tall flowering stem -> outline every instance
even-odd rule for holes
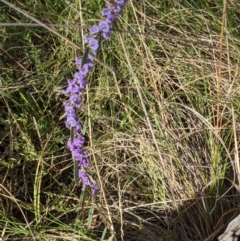
[[[87,170],[89,167],[89,163],[87,159],[87,153],[83,149],[84,142],[85,140],[81,133],[81,129],[82,127],[78,116],[82,106],[82,95],[86,87],[87,83],[87,76],[90,70],[92,70],[94,66],[94,60],[93,56],[96,56],[97,52],[99,48],[102,43],[110,38],[112,34],[111,27],[113,23],[117,20],[120,15],[121,11],[127,2],[127,0],[115,0],[115,2],[109,3],[107,7],[102,9],[102,13],[103,19],[99,21],[98,25],[94,25],[89,28],[89,34],[83,36],[86,48],[85,52],[82,58],[75,57],[75,62],[77,69],[72,80],[68,80],[68,85],[66,89],[61,92],[69,98],[64,103],[66,115],[66,119],[65,123],[66,127],[70,129],[70,137],[67,143],[67,148],[71,151],[74,163],[74,179],[76,183],[79,178],[82,180],[84,190],[87,185],[91,188],[93,195],[98,193],[99,189],[95,184],[93,180],[87,172]]]

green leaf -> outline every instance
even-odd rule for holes
[[[87,225],[88,229],[90,229],[92,222],[94,211],[94,205],[92,205],[89,211]]]

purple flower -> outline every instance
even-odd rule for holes
[[[74,94],[78,92],[79,90],[79,89],[78,85],[77,85],[75,80],[68,80],[68,85],[67,89],[62,91],[62,93],[66,95],[66,94],[70,93]]]
[[[99,33],[100,29],[99,26],[95,25],[89,28],[89,30],[90,34],[94,35]]]
[[[75,134],[80,132],[81,130],[81,125],[79,120],[77,118],[76,122],[75,129],[74,127]]]
[[[81,95],[82,93],[82,91],[85,87],[86,82],[86,78],[83,72],[81,71],[77,71],[74,75],[74,79],[76,82],[78,86],[79,90],[78,94]]]
[[[73,152],[74,156],[74,159],[79,162],[79,166],[85,168],[89,168],[90,165],[89,164],[87,160],[87,156],[84,152],[83,154],[82,151],[79,151],[75,150],[77,151]]]
[[[88,55],[87,58],[83,64],[83,65],[87,65],[89,69],[89,70],[93,68],[93,60],[92,56]],[[77,64],[79,71],[82,67],[82,60],[81,58],[77,58],[76,56],[75,60],[76,66]],[[84,37],[84,41],[88,42],[87,41],[89,40],[88,36],[86,36]]]
[[[127,0],[115,0],[116,3],[122,6],[124,6],[127,2]]]
[[[87,81],[86,77],[80,77],[82,78],[78,78],[77,81],[77,82],[79,86],[79,88],[81,91],[85,89],[87,82]]]
[[[108,8],[103,8],[102,11],[102,15],[105,17],[107,17],[112,14],[111,10]]]
[[[75,64],[80,67],[82,62],[82,59],[77,57],[75,57]]]
[[[106,21],[110,24],[112,24],[115,20],[116,19],[114,14],[113,13],[109,14],[106,18]]]
[[[66,127],[76,127],[77,125],[77,121],[75,117],[73,116],[67,116],[67,119],[65,123]]]
[[[82,146],[85,140],[85,138],[83,136],[79,135],[76,137],[75,137],[73,142],[75,146]]]
[[[71,151],[75,150],[74,149],[74,144],[71,139],[72,138],[69,138],[67,144],[68,149]]]
[[[84,37],[85,42],[87,43],[89,47],[92,51],[93,53],[97,53],[96,52],[99,46],[98,42],[95,38],[86,36],[87,37]]]
[[[108,22],[103,20],[99,22],[99,27],[101,30],[101,31],[105,33],[109,31],[110,27]]]
[[[91,66],[87,64],[84,64],[81,69],[82,70],[80,70],[83,75],[86,76],[89,71],[91,70]]]
[[[113,12],[117,15],[119,15],[120,11],[121,13],[122,7],[118,5],[116,5],[115,7],[114,5]]]
[[[94,61],[92,56],[90,55],[88,55],[87,58],[84,63],[83,66],[85,65],[89,67],[88,68],[90,71],[93,67],[94,66],[93,61]]]
[[[74,79],[78,85],[78,80],[84,78],[84,75],[82,71],[78,71],[74,73]]]
[[[95,195],[97,194],[99,190],[97,186],[91,181],[87,173],[79,169],[79,173],[78,171],[79,179],[80,177],[83,182],[83,187],[85,188],[86,186],[90,186],[90,187],[92,190],[92,194]]]
[[[69,99],[71,104],[72,104],[74,107],[75,105],[78,110],[81,106],[81,100],[79,95],[78,94],[75,94],[71,95]],[[67,113],[67,110],[66,111]]]
[[[65,108],[65,109],[67,116],[71,116],[74,117],[75,115],[75,109],[71,106],[66,105]]]
[[[78,137],[73,138],[73,139],[72,141],[70,137],[67,144],[69,150],[72,151],[80,149],[82,150],[82,148],[84,141],[84,137],[79,135]]]
[[[110,29],[108,32],[104,32],[102,35],[103,39],[106,40],[110,38],[112,34],[112,32]]]
[[[93,197],[94,196],[98,194],[99,193],[99,189],[96,185],[92,185],[94,186],[91,186],[92,192]]]

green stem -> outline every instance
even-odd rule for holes
[[[74,169],[74,182],[77,183],[78,179],[78,164],[76,160],[74,160],[73,154],[72,156]],[[73,128],[70,128],[70,134],[71,142],[73,142],[74,136],[74,132]]]

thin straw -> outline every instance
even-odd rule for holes
[[[145,32],[141,32],[129,30],[130,29],[124,30],[115,28],[111,31],[123,33],[127,33],[133,35],[142,35],[160,38],[167,39],[171,39],[172,41],[176,41],[185,42],[191,44],[195,44],[208,47],[208,48],[215,49],[216,47],[212,45],[208,39],[185,39],[170,35],[157,34]],[[90,27],[88,26],[77,25],[71,24],[56,24],[42,23],[44,22],[38,23],[25,23],[21,22],[9,23],[1,23],[0,21],[0,27],[22,27],[44,27],[51,31],[60,37],[64,37],[52,29],[53,27],[58,28],[64,28],[87,29]],[[64,39],[73,44],[75,44],[74,43],[65,38]],[[5,0],[0,0],[0,2],[3,1]]]
[[[0,21],[0,26],[7,27],[12,27],[16,26],[16,27],[20,26],[27,27],[43,27],[43,26],[37,23],[25,23],[21,22],[9,23],[1,23]],[[43,23],[45,26],[61,28],[77,28],[81,29],[80,28],[86,29],[89,27],[87,26],[67,24],[53,24]]]

